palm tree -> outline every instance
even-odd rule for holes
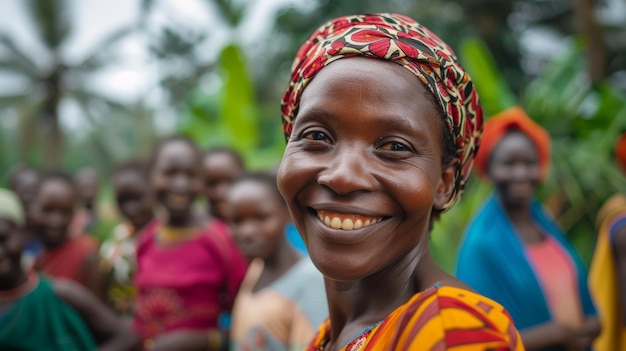
[[[0,69],[12,75],[20,77],[27,83],[27,87],[0,97],[0,109],[10,108],[20,112],[19,145],[21,161],[25,161],[31,148],[37,144],[37,138],[41,137],[42,159],[45,167],[58,167],[61,161],[65,142],[65,135],[60,122],[60,104],[65,99],[71,99],[84,108],[95,102],[118,108],[124,107],[102,96],[86,87],[86,78],[92,73],[104,67],[111,62],[110,49],[121,39],[131,32],[133,28],[122,28],[110,34],[104,39],[78,63],[70,62],[64,50],[64,46],[73,32],[70,14],[71,6],[67,0],[27,0],[22,3],[35,29],[34,33],[46,55],[35,54],[22,48],[12,33],[0,32],[0,45],[6,53],[0,60]]]

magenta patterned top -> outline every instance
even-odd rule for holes
[[[198,235],[186,241],[172,244],[162,244],[156,241],[155,234],[162,225],[155,221],[147,226],[140,239],[137,251],[137,272],[134,281],[138,289],[133,326],[145,341],[167,332],[184,329],[191,330],[203,330],[217,327],[220,313],[229,312],[248,265],[244,257],[239,253],[226,228],[221,223],[213,222]]]

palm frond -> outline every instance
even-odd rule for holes
[[[30,56],[24,53],[14,40],[13,38],[4,33],[0,33],[0,44],[6,48],[8,52],[8,57],[0,60],[0,67],[5,67],[12,71],[17,71],[32,78],[36,78],[39,74],[40,70],[36,63],[32,60]]]

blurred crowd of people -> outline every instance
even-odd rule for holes
[[[39,350],[48,344],[62,349],[94,349],[95,345],[108,350],[140,349],[149,350],[226,350],[231,344],[239,350],[267,344],[300,349],[306,346],[315,329],[328,315],[322,277],[309,260],[301,240],[289,240],[288,233],[294,231],[286,205],[276,186],[276,176],[273,170],[248,172],[240,155],[230,148],[216,148],[202,152],[191,139],[177,135],[160,140],[148,160],[134,159],[120,163],[111,171],[110,180],[118,212],[123,220],[101,242],[91,233],[99,221],[97,201],[100,187],[98,175],[92,168],[85,168],[71,176],[61,171],[42,171],[32,167],[16,167],[10,175],[9,188],[0,193],[0,234],[8,255],[0,258],[0,300],[8,303],[6,311],[0,312],[0,345],[18,349]],[[43,304],[73,316],[68,319],[47,309],[37,310]]]
[[[73,175],[23,166],[15,168],[8,179],[9,189],[0,189],[0,350],[347,350],[518,350],[614,351],[626,349],[626,197],[618,193],[598,213],[598,242],[590,273],[558,224],[535,195],[550,165],[550,135],[519,107],[512,107],[483,121],[477,93],[449,47],[427,29],[401,14],[343,16],[320,27],[298,52],[290,85],[282,102],[283,128],[288,143],[280,168],[250,172],[238,152],[227,148],[201,150],[193,140],[178,134],[160,139],[148,159],[130,159],[116,166],[109,175],[117,209],[123,220],[100,241],[91,234],[98,221],[99,175],[88,167]],[[493,192],[468,225],[459,249],[456,277],[442,270],[430,255],[428,241],[434,222],[459,200],[475,159],[477,175],[493,185]],[[626,172],[626,135],[616,142],[615,155],[621,168]],[[446,66],[446,75],[437,75],[436,69]]]

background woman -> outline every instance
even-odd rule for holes
[[[546,350],[554,348],[570,350],[587,350],[600,330],[587,286],[587,275],[582,262],[553,219],[548,215],[534,196],[536,189],[547,174],[550,154],[550,145],[548,133],[529,118],[521,108],[513,107],[489,119],[485,124],[484,137],[476,159],[476,170],[494,184],[495,194],[489,198],[469,226],[461,246],[457,266],[457,276],[477,291],[503,304],[511,314],[520,332],[527,350]]]
[[[276,185],[276,176],[268,173],[251,173],[239,177],[233,184],[227,196],[227,210],[231,231],[240,250],[251,262],[236,299],[233,311],[233,323],[231,331],[231,350],[301,351],[310,342],[318,325],[322,323],[328,314],[323,278],[308,257],[302,255],[290,244],[284,233],[284,227],[290,220],[288,209]]]

